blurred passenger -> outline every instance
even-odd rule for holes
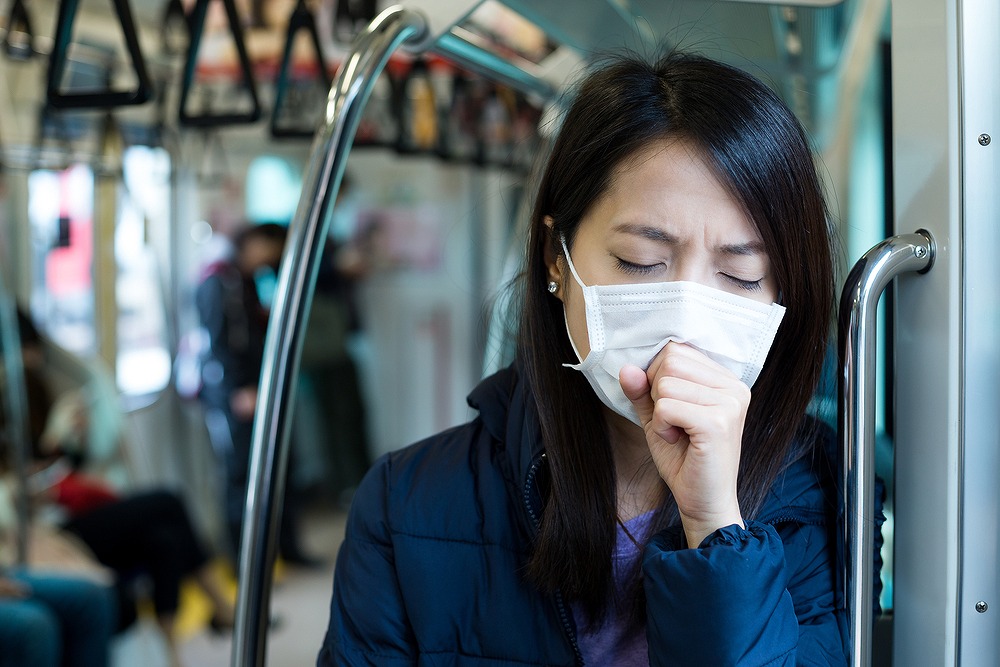
[[[117,607],[114,590],[106,571],[81,548],[55,531],[45,529],[29,518],[29,526],[22,526],[14,505],[15,490],[21,486],[9,468],[12,454],[8,431],[4,422],[4,400],[0,400],[0,543],[0,667],[105,667],[109,660],[109,642],[117,626]],[[28,540],[28,563],[12,567],[16,535],[22,527]]]
[[[368,259],[354,240],[355,227],[354,208],[344,201],[352,191],[352,179],[345,173],[333,211],[330,236],[322,256],[309,318],[305,332],[296,407],[297,422],[316,423],[315,433],[296,439],[302,455],[307,454],[306,447],[311,447],[312,460],[322,460],[323,467],[298,465],[302,473],[314,470],[309,482],[319,485],[318,494],[323,501],[333,501],[344,507],[348,506],[354,491],[370,465],[368,446],[366,406],[363,397],[358,366],[351,348],[361,334],[361,321],[356,299],[356,284],[368,273]]]
[[[262,367],[268,313],[259,296],[256,279],[262,271],[277,271],[287,236],[286,228],[276,223],[247,226],[235,236],[233,258],[215,262],[208,267],[196,293],[196,302],[202,325],[208,334],[209,346],[202,368],[202,385],[200,396],[206,406],[206,417],[224,477],[224,514],[234,558],[238,556],[247,491],[253,424]],[[304,554],[299,544],[297,498],[291,485],[287,485],[279,541],[279,551],[284,560],[293,564],[313,565],[316,561]]]
[[[360,326],[353,293],[354,275],[339,263],[341,246],[331,243],[326,250],[319,272],[303,345],[298,402],[304,411],[315,413],[318,426],[316,454],[323,457],[325,470],[320,471],[321,496],[335,500],[346,508],[355,489],[370,465],[366,424],[366,409],[362,395],[358,368],[349,348],[350,338],[358,333]]]
[[[209,555],[197,534],[181,498],[169,490],[124,491],[88,468],[90,422],[92,417],[89,407],[102,400],[92,396],[85,401],[80,394],[56,397],[45,380],[45,358],[52,345],[43,339],[28,317],[19,311],[19,323],[35,472],[27,482],[37,500],[50,502],[62,510],[60,526],[80,539],[98,561],[115,572],[119,604],[119,630],[136,620],[136,578],[148,577],[156,618],[167,640],[173,664],[180,665],[176,645],[175,620],[182,580],[191,575],[213,604],[212,628],[225,630],[233,626],[234,610],[215,571],[209,565]]]
[[[23,571],[14,571],[0,576],[0,667],[106,667],[109,663],[109,643],[115,628],[115,603],[109,588],[86,579],[53,574],[36,574]]]

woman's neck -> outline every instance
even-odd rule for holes
[[[655,509],[662,503],[665,486],[652,462],[644,432],[636,424],[605,408],[605,413],[615,466],[616,476],[617,512],[620,520],[625,521]]]

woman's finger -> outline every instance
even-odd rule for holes
[[[699,350],[687,345],[671,342],[656,356],[646,372],[651,386],[655,387],[657,379],[664,376],[680,377],[704,385],[721,388],[729,386],[734,382],[739,382],[739,378],[731,371],[713,360]]]

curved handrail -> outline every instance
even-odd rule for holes
[[[846,498],[845,542],[847,567],[846,598],[849,627],[849,651],[852,667],[869,667],[871,660],[871,639],[873,619],[873,530],[875,407],[875,337],[877,304],[884,289],[895,276],[907,272],[927,272],[933,264],[935,251],[933,239],[928,231],[920,230],[916,233],[891,237],[874,246],[855,264],[846,281],[840,304],[839,333],[841,374],[840,381],[840,435],[843,448],[843,481]]]
[[[543,78],[532,63],[525,61],[515,62],[515,59],[507,59],[493,53],[485,46],[477,43],[479,39],[473,34],[457,26],[439,36],[430,50],[446,57],[461,66],[499,82],[546,99],[556,98],[558,92],[555,86]]]
[[[269,601],[275,545],[288,453],[289,413],[317,271],[329,224],[327,213],[336,197],[345,169],[347,156],[364,107],[379,73],[385,68],[390,55],[404,43],[423,41],[426,31],[425,19],[411,10],[393,6],[382,13],[357,40],[330,93],[324,123],[314,142],[299,204],[294,216],[280,273],[265,344],[264,363],[254,423],[247,503],[242,537],[236,621],[231,666],[236,667],[261,666],[265,656]]]

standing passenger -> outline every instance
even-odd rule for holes
[[[607,62],[584,81],[567,113],[538,187],[521,286],[520,333],[515,364],[480,383],[468,400],[479,412],[477,419],[377,461],[355,496],[335,574],[331,618],[318,665],[450,664],[587,665],[736,665],[845,664],[843,607],[836,584],[837,501],[821,429],[805,412],[820,375],[833,304],[832,265],[824,200],[803,130],[786,106],[764,84],[736,69],[696,56],[671,55],[653,64],[629,57]]]
[[[210,264],[196,294],[196,302],[202,325],[208,333],[210,344],[203,366],[200,398],[204,401],[208,418],[223,424],[223,437],[219,438],[219,429],[211,429],[224,476],[224,516],[234,556],[238,554],[246,498],[254,416],[261,373],[268,312],[259,297],[255,278],[262,269],[277,271],[287,235],[286,228],[276,223],[246,226],[234,239],[234,258]],[[279,547],[283,557],[290,562],[312,563],[299,549],[294,504],[286,501],[286,510],[283,515]]]

